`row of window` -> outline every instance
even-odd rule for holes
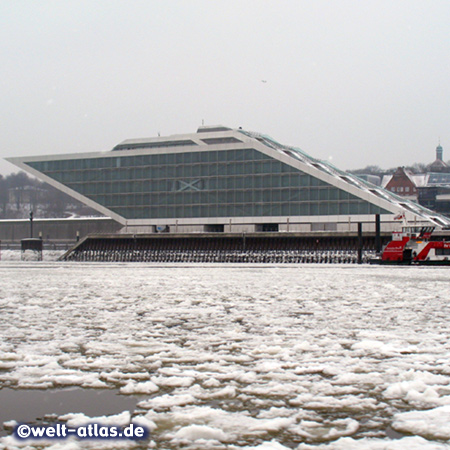
[[[208,204],[219,203],[217,204],[232,203],[276,202],[311,201],[342,201],[355,200],[355,197],[344,191],[332,188],[323,188],[299,189],[271,189],[249,190],[224,190],[193,192],[174,192],[157,194],[147,193],[126,194],[122,193],[114,194],[95,193],[91,194],[82,190],[79,192],[100,204],[110,206],[125,205],[123,206],[158,205]]]
[[[128,219],[165,219],[205,217],[235,217],[286,216],[329,215],[370,214],[378,214],[383,212],[378,208],[362,201],[354,202],[342,202],[338,203],[334,202],[296,203],[256,203],[250,204],[196,205],[155,206],[137,207],[115,207],[111,208],[116,213]]]
[[[313,199],[348,199],[351,194],[333,187],[300,187],[295,183],[282,183],[282,187],[278,187],[278,183],[273,183],[269,180],[233,179],[225,179],[221,180],[209,180],[209,182],[204,182],[204,180],[184,181],[169,183],[153,183],[149,186],[139,184],[135,182],[129,183],[101,184],[69,184],[68,187],[84,195],[109,195],[113,194],[124,195],[137,195],[142,194],[146,195],[153,194],[154,196],[163,195],[169,195],[181,198],[181,195],[188,196],[195,196],[212,195],[217,192],[230,191],[229,196],[235,191],[245,191],[249,196],[251,192],[267,191],[267,195],[290,196],[294,195],[306,197]]]
[[[298,174],[278,175],[234,176],[222,177],[171,179],[144,180],[108,182],[98,183],[94,182],[88,183],[63,183],[70,188],[79,192],[90,194],[105,193],[148,193],[155,192],[159,193],[168,192],[199,191],[229,190],[238,189],[269,189],[292,188],[300,189],[307,188],[335,189],[320,180],[306,175],[302,175]]]
[[[238,150],[206,151],[175,153],[170,153],[143,155],[113,157],[106,157],[78,159],[71,159],[29,162],[27,164],[42,172],[49,173],[57,171],[77,171],[93,169],[130,168],[149,166],[182,165],[201,163],[205,164],[219,162],[250,161],[266,160],[269,159],[266,155],[253,149],[240,149]]]
[[[450,183],[450,173],[443,173],[441,174],[433,173],[429,175],[428,183],[433,184],[443,183],[448,184]]]
[[[147,167],[128,169],[122,169],[106,170],[102,171],[94,170],[74,172],[63,172],[45,173],[50,177],[65,184],[75,182],[104,182],[115,181],[138,180],[143,181],[157,179],[169,179],[222,176],[233,176],[246,175],[244,176],[281,175],[298,174],[299,171],[287,165],[274,161],[262,161],[260,162],[230,163],[224,164],[193,165],[179,166],[163,166]]]
[[[403,193],[408,193],[412,192],[414,193],[417,191],[416,188],[411,188],[407,186],[405,187],[401,186],[397,187],[394,186],[390,188],[391,193],[392,192]]]

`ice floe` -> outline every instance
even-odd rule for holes
[[[450,431],[450,342],[450,307],[444,294],[448,289],[448,268],[392,268],[360,266],[250,266],[70,263],[4,261],[0,262],[0,388],[23,389],[111,389],[136,398],[137,407],[111,416],[88,417],[82,410],[60,415],[57,420],[79,425],[95,419],[116,425],[132,421],[148,427],[152,435],[146,443],[120,442],[39,441],[39,446],[53,450],[66,450],[90,448],[140,448],[237,450],[241,449],[278,450],[292,449],[350,450],[449,449]],[[37,444],[1,436],[0,449],[35,448]],[[21,417],[6,417],[8,430]]]
[[[422,411],[412,411],[395,414],[392,427],[397,430],[402,432],[420,435],[429,439],[450,440],[450,405],[445,405],[434,409]]]

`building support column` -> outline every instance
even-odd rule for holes
[[[362,232],[362,223],[360,222],[358,222],[358,264],[362,264],[362,249],[363,245]]]
[[[382,252],[381,251],[381,231],[380,214],[376,214],[375,217],[375,226],[376,230],[375,243],[375,251],[378,253]]]

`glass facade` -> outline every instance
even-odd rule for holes
[[[439,185],[437,184],[449,185],[450,183],[450,173],[430,173],[429,175],[428,184],[431,185]]]
[[[127,219],[157,219],[225,217],[334,215],[367,214],[384,214],[389,212],[279,161],[253,149],[236,149],[143,155],[69,159],[33,162],[26,162],[29,166]]]

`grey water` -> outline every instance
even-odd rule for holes
[[[21,390],[17,389],[3,388],[0,392],[0,424],[13,420],[19,423],[33,423],[51,420],[55,420],[57,416],[70,413],[82,413],[91,417],[117,414],[126,410],[133,411],[138,400],[136,397],[120,395],[117,390],[110,389],[104,390],[75,388],[42,390],[32,389]],[[0,436],[9,434],[2,426],[0,430]]]

